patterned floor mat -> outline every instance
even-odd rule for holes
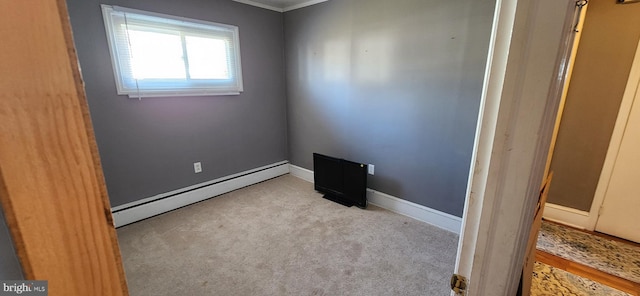
[[[634,282],[640,283],[640,248],[624,243],[593,235],[553,223],[543,221],[538,238],[537,249],[593,268]]]
[[[531,296],[548,296],[552,295],[575,296],[599,296],[603,295],[614,296],[631,296],[629,294],[567,272],[542,263],[536,262],[534,267]]]

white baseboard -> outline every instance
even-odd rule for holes
[[[367,189],[368,192],[367,197],[370,203],[386,209],[412,218],[458,234],[460,234],[462,219],[458,217],[421,205],[404,200],[387,194],[370,189]]]
[[[314,172],[310,170],[297,166],[293,165],[289,165],[290,169],[290,173],[291,175],[299,178],[309,182],[314,183]]]
[[[579,210],[555,204],[550,203],[546,203],[544,208],[543,217],[547,220],[567,225],[573,227],[581,229],[587,229],[588,224],[589,220],[589,212]]]
[[[455,233],[460,234],[462,219],[458,217],[414,203],[380,192],[371,189],[367,189],[367,196],[368,202],[375,205],[397,213],[435,226]],[[289,165],[289,170],[291,175],[312,183],[314,182],[313,171],[293,165]]]
[[[277,163],[236,174],[170,192],[112,208],[113,215],[116,228],[129,224],[160,214],[204,200],[226,193],[289,173],[289,166],[287,161]]]

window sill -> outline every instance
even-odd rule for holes
[[[139,92],[133,93],[118,93],[118,95],[126,95],[130,98],[134,98],[138,99],[140,98],[163,97],[177,97],[200,96],[227,96],[240,95],[240,92],[209,92],[203,91],[201,92],[167,92],[155,93],[143,92],[137,93]]]

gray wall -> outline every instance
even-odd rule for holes
[[[22,280],[23,276],[20,263],[16,254],[11,236],[4,217],[4,211],[0,205],[0,279],[9,280]]]
[[[551,165],[551,170],[555,172],[549,193],[548,202],[586,211],[590,210],[622,99],[640,35],[640,5],[620,5],[613,1],[590,1],[573,72]]]
[[[285,13],[285,40],[289,136],[289,159],[294,164],[312,170],[312,153],[317,152],[375,165],[375,176],[368,176],[370,188],[457,216],[462,215],[471,156],[485,67],[495,0],[413,0],[399,1],[377,0],[341,0],[330,1]]]
[[[68,7],[91,114],[112,206],[118,205],[287,159],[285,81],[284,83],[283,14],[227,0],[184,0],[180,1],[162,0],[68,0]],[[132,99],[117,94],[100,7],[101,3],[110,4],[239,26],[244,85],[244,92],[238,96],[222,96]],[[194,174],[193,162],[202,161],[203,173]]]

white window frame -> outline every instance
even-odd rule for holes
[[[243,91],[242,72],[240,53],[239,28],[235,26],[145,11],[109,5],[101,5],[106,33],[116,82],[117,94],[122,95],[127,95],[131,98],[152,97],[183,96],[223,95],[237,95]],[[128,17],[143,16],[147,21],[156,22],[161,26],[165,25],[186,34],[192,34],[195,30],[217,37],[215,33],[228,35],[231,44],[228,49],[230,79],[163,79],[157,79],[153,82],[137,80],[131,76],[132,70],[126,65],[130,65],[129,56],[125,51],[130,52],[130,48],[119,50],[115,32],[117,24],[112,17],[123,15]]]

